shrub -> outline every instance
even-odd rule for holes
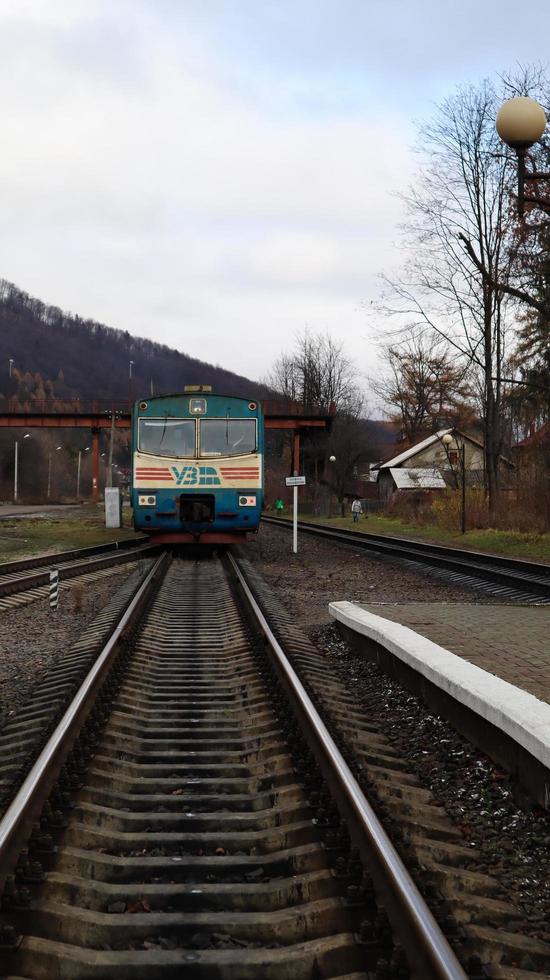
[[[448,488],[445,491],[433,498],[432,507],[432,519],[436,524],[449,530],[459,530],[461,526],[462,504],[462,495],[460,490]],[[483,490],[476,488],[466,488],[466,528],[486,528],[489,524],[489,517],[487,501]]]

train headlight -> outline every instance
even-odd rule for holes
[[[191,398],[189,402],[189,408],[190,414],[197,415],[205,415],[207,411],[207,402],[205,398]]]
[[[152,494],[144,494],[138,496],[138,506],[156,506],[156,495]]]
[[[248,506],[256,506],[256,495],[249,495],[247,496],[243,495],[239,497],[239,506],[245,507]]]

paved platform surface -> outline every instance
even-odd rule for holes
[[[400,604],[372,603],[356,603],[361,608],[411,629],[471,663],[532,694],[541,700],[550,703],[550,606],[529,606],[465,603],[413,603]]]

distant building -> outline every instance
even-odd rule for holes
[[[388,460],[371,467],[371,477],[376,472],[381,501],[387,502],[393,494],[399,491],[439,491],[446,488],[458,486],[461,480],[461,450],[464,445],[464,465],[467,486],[484,487],[484,447],[482,442],[472,436],[451,427],[440,430]],[[501,463],[504,469],[512,471],[513,463],[501,456]],[[454,441],[447,447],[443,441],[444,435],[451,435]]]

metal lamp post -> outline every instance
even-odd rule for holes
[[[516,152],[518,160],[518,188],[517,203],[519,216],[523,219],[525,203],[531,203],[546,211],[550,211],[550,198],[541,198],[536,195],[525,196],[525,183],[531,181],[550,180],[550,173],[533,171],[527,173],[526,164],[526,151],[539,140],[545,131],[547,121],[544,109],[533,98],[519,96],[508,100],[502,105],[497,115],[496,124],[497,131],[501,139]]]
[[[328,513],[329,520],[332,516],[332,488],[329,483],[329,490]],[[336,457],[332,454],[329,458],[329,463],[333,466],[336,462]]]
[[[14,503],[18,503],[18,487],[19,453],[19,445],[17,440],[15,440],[14,447]],[[26,439],[30,437],[30,433],[26,433],[23,438]]]
[[[14,503],[17,504],[18,502],[18,441],[15,439],[14,448]]]
[[[466,531],[466,478],[465,455],[465,444],[463,440],[460,444],[455,437],[449,433],[442,436],[441,440],[445,447],[447,454],[454,439],[458,454],[460,469],[461,505],[461,532],[463,535]],[[452,470],[452,465],[449,455],[448,457]],[[458,480],[455,474],[455,479],[458,486]]]
[[[80,486],[81,466],[81,462],[82,452],[87,452],[89,449],[89,447],[85,447],[83,451],[79,449],[78,456],[77,473],[76,496],[78,501],[80,495]]]

